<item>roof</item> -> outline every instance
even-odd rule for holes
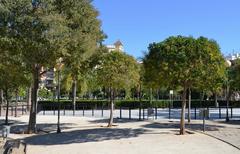
[[[116,46],[123,46],[123,45],[119,39],[118,41],[113,44]]]

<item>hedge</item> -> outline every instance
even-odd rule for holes
[[[115,107],[118,108],[130,108],[132,109],[141,107],[142,108],[154,107],[163,108],[168,108],[170,104],[172,109],[173,108],[181,108],[181,101],[175,101],[171,102],[168,100],[164,100],[152,101],[152,102],[144,100],[145,101],[127,100],[116,100],[115,103]],[[103,108],[105,109],[109,107],[109,101],[107,100],[78,100],[80,101],[76,101],[76,109],[83,109],[81,108],[89,109],[93,109],[99,108],[97,109]],[[215,102],[211,100],[209,101],[204,101],[200,102],[199,100],[193,100],[191,103],[191,107],[194,108],[209,107],[213,107],[215,106]],[[53,108],[57,109],[56,108],[58,107],[58,103],[55,101],[39,101],[38,103],[40,107],[44,107],[44,109],[48,109],[50,110]],[[62,100],[60,101],[61,105],[61,109],[65,108],[66,109],[72,109],[72,102],[69,100]],[[240,102],[238,101],[231,101],[229,105],[229,106],[236,107],[240,107]],[[224,107],[226,106],[226,101],[218,101],[219,105],[219,106]]]

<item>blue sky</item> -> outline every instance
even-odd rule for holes
[[[111,44],[120,39],[124,45],[125,49],[127,53],[136,57],[137,58],[143,56],[142,51],[147,51],[148,44],[154,42],[159,42],[172,35],[183,35],[188,36],[190,35],[195,37],[204,36],[216,40],[220,45],[222,53],[226,55],[233,52],[233,50],[240,52],[240,0],[94,0],[93,5],[99,10],[100,14],[99,19],[102,19],[102,28],[108,36],[104,43],[107,44]]]

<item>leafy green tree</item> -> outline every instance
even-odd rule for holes
[[[55,6],[52,0],[36,0],[32,1],[26,0],[4,0],[0,2],[0,41],[2,45],[1,47],[14,54],[21,58],[22,64],[24,64],[26,69],[32,74],[32,93],[31,98],[32,104],[30,112],[29,125],[28,129],[29,133],[36,132],[36,122],[37,100],[37,93],[39,86],[39,79],[42,73],[41,70],[42,67],[52,67],[56,61],[57,57],[61,54],[58,53],[63,51],[59,49],[64,45],[64,37],[66,31],[64,17],[55,11]]]
[[[201,86],[209,86],[209,81],[215,81],[215,77],[224,76],[225,65],[224,64],[224,59],[221,54],[218,46],[216,42],[200,36],[197,40],[191,37],[176,36],[178,37],[170,37],[163,41],[159,43],[153,43],[149,45],[149,53],[145,56],[144,60],[144,64],[146,76],[152,75],[155,78],[152,80],[148,79],[155,85],[168,87],[175,90],[178,86],[182,88],[182,106],[180,126],[180,134],[185,134],[185,117],[186,99],[187,91],[189,88]]]
[[[117,51],[112,51],[112,52],[105,54],[104,55],[101,61],[100,65],[97,66],[96,70],[97,74],[97,78],[100,84],[105,87],[109,89],[110,95],[110,102],[111,106],[110,111],[110,118],[109,120],[108,127],[111,127],[113,123],[113,119],[114,101],[116,94],[117,90],[125,89],[127,88],[136,86],[138,81],[139,81],[139,74],[138,65],[135,59],[132,57],[124,53]]]
[[[29,83],[29,82],[21,67],[12,63],[4,63],[6,64],[1,63],[0,66],[0,89],[3,89],[3,93],[4,92],[7,105],[6,112],[5,120],[5,124],[8,125],[8,116],[9,102],[13,95],[13,93],[17,91],[21,86],[25,86],[26,87]]]
[[[236,60],[231,62],[231,65],[228,65],[225,73],[226,73],[227,78],[225,80],[224,87],[226,90],[227,94],[226,98],[227,96],[227,106],[226,117],[226,121],[229,121],[229,115],[228,111],[229,103],[231,97],[234,92],[235,91],[239,91],[240,87],[240,59],[238,59]]]
[[[81,78],[85,73],[83,68],[86,60],[87,61],[96,50],[98,44],[103,40],[104,36],[102,32],[100,27],[101,25],[100,20],[97,19],[98,13],[91,3],[93,1],[87,0],[70,0],[66,1],[62,0],[57,0],[56,3],[57,9],[62,16],[63,14],[66,18],[65,22],[66,20],[69,30],[67,39],[65,40],[66,42],[65,52],[63,52],[63,56],[64,64],[69,70],[73,81],[72,84],[72,95],[73,95],[72,99],[74,111],[75,114],[76,95],[77,91],[77,82],[79,77]]]

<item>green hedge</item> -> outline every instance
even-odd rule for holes
[[[127,100],[116,100],[115,103],[115,107],[118,108],[140,108],[138,107],[146,108],[150,107],[167,108],[169,107],[169,105],[173,108],[180,108],[182,102],[180,101],[173,101],[173,103],[172,104],[169,100],[165,100],[153,101],[150,103],[150,101],[145,101]],[[106,100],[79,100],[81,101],[76,101],[76,108],[79,109],[83,108],[87,109],[98,108],[108,108],[109,106],[109,102]],[[215,106],[215,102],[213,101],[204,101],[200,102],[199,100],[193,100],[191,103],[191,107],[194,108],[209,107],[213,107]],[[39,106],[49,109],[54,107],[55,108],[59,107],[58,106],[58,103],[54,101],[39,101]],[[61,103],[61,108],[71,109],[72,107],[72,102],[69,100],[63,100],[59,103]],[[236,107],[240,107],[240,102],[238,101],[231,101],[229,105],[229,106]],[[218,101],[220,106],[226,106],[226,101]]]

